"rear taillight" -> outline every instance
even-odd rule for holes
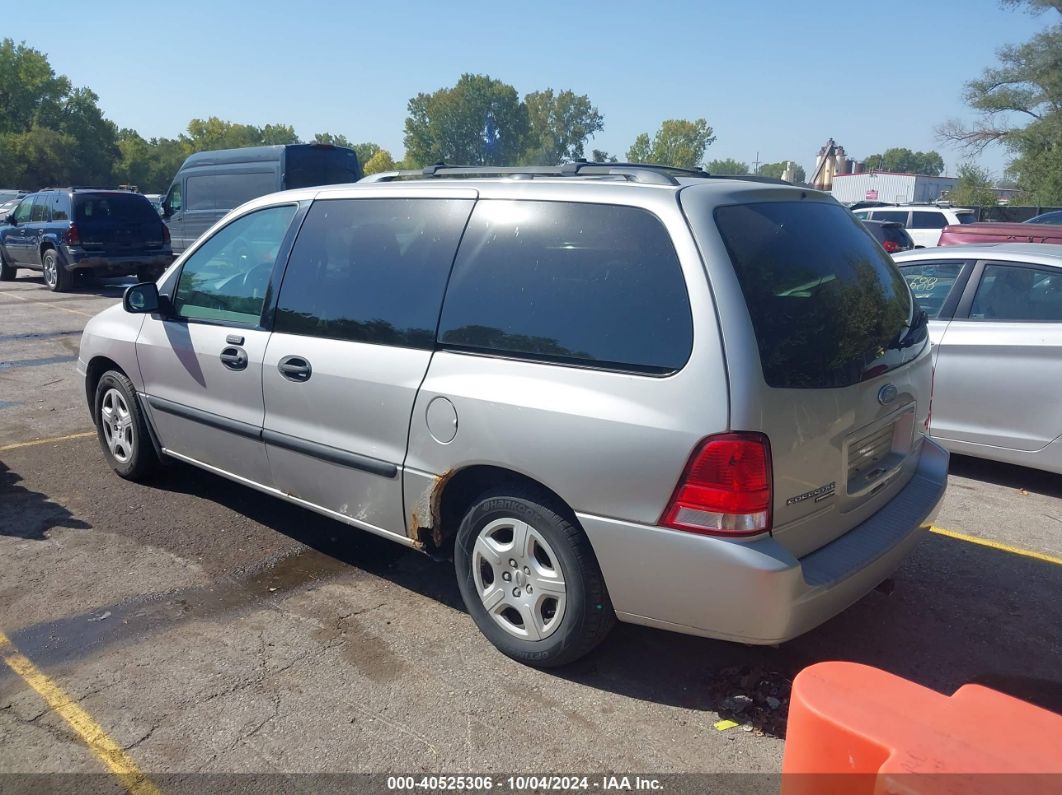
[[[661,526],[701,534],[727,536],[748,536],[770,530],[772,490],[770,445],[766,437],[758,433],[728,433],[706,438],[694,451],[673,496],[660,521]]]
[[[164,244],[171,242],[171,236],[167,226],[164,223],[162,226],[162,239]]]
[[[901,246],[895,242],[891,240],[885,240],[883,243],[884,250],[888,253],[895,253],[901,250]]]
[[[63,240],[66,245],[72,246],[76,246],[80,244],[80,238],[78,229],[76,223],[71,223],[69,227],[64,234]]]

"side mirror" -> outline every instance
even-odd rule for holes
[[[167,203],[163,203],[161,206],[161,214],[164,219],[170,218],[173,214],[171,206]]]
[[[9,213],[4,219],[5,223],[13,226],[17,226],[17,221],[14,213]]]
[[[162,306],[162,301],[156,284],[152,282],[136,284],[127,288],[123,296],[123,307],[126,312],[137,314],[147,314],[159,312]]]

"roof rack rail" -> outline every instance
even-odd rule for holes
[[[780,179],[755,176],[715,176],[701,169],[689,169],[655,164],[635,163],[608,163],[577,160],[556,166],[514,166],[510,167],[454,165],[440,162],[418,169],[383,172],[364,177],[360,182],[387,182],[408,179],[500,177],[530,179],[537,177],[622,177],[635,183],[674,186],[679,185],[678,177],[713,179],[734,179],[772,184],[791,185]]]

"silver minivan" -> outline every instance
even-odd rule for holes
[[[745,643],[774,644],[804,633],[849,606],[890,575],[931,522],[945,488],[948,454],[927,438],[933,376],[925,317],[892,261],[850,213],[827,195],[778,183],[643,166],[573,164],[558,168],[476,170],[445,167],[372,177],[354,185],[288,191],[256,199],[229,214],[173,264],[158,284],[138,284],[85,327],[78,364],[104,455],[120,476],[141,480],[165,459],[181,460],[418,550],[453,556],[459,588],[472,619],[501,652],[535,666],[561,665],[588,653],[617,620]]]

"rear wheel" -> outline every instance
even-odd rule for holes
[[[138,482],[148,478],[158,469],[160,462],[151,441],[145,419],[136,400],[134,387],[126,376],[115,370],[110,370],[102,376],[96,388],[94,417],[99,442],[109,464],[120,477]]]
[[[60,262],[55,249],[46,249],[42,255],[43,276],[46,285],[51,291],[62,292],[69,289],[73,280],[73,274],[64,268]]]
[[[564,515],[564,511],[550,495],[530,488],[511,487],[489,491],[477,499],[463,519],[456,539],[454,559],[458,582],[466,607],[482,633],[501,651],[519,662],[540,667],[553,667],[567,664],[587,654],[602,641],[614,624],[615,616],[593,551],[583,531]]]

